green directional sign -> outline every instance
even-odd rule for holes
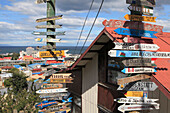
[[[36,35],[65,35],[65,31],[63,32],[39,32],[33,31],[33,33],[31,34]]]
[[[136,14],[141,14],[146,15],[153,16],[153,7],[143,6],[135,5],[131,4],[128,8],[130,11],[134,11],[132,12]]]

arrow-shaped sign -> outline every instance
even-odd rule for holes
[[[62,19],[62,16],[64,15],[59,15],[57,16],[45,18],[37,19],[36,22],[41,22],[53,20],[57,20]]]
[[[147,79],[151,78],[151,76],[144,74],[138,74],[140,75],[130,76],[132,77],[120,78],[118,79],[117,82],[118,85],[122,85],[128,83],[140,80]]]
[[[159,33],[162,33],[163,26],[157,25],[146,23],[134,21],[130,21],[118,20],[110,19],[109,21],[105,20],[102,22],[104,26],[107,26],[115,28],[126,28],[133,29],[142,30],[155,31]]]
[[[144,58],[170,58],[170,52],[155,52],[141,51],[130,51],[116,50],[110,50],[108,53],[109,56],[112,57],[130,57],[135,58],[133,57]]]
[[[127,20],[136,21],[140,21],[153,22],[157,22],[155,21],[156,17],[143,16],[135,15],[129,15],[127,14],[123,17]]]
[[[155,44],[143,44],[137,43],[139,44],[129,43],[124,43],[114,42],[115,46],[114,49],[127,50],[153,50],[154,51],[159,49],[160,47]]]
[[[143,43],[152,44],[153,42],[153,40],[151,39],[145,39],[134,37],[124,37],[123,40],[125,43]]]
[[[36,4],[45,3],[48,1],[52,1],[50,0],[36,0],[35,2]]]
[[[56,70],[52,69],[51,69],[47,71],[42,75],[45,76],[49,76],[57,72]]]
[[[52,46],[48,45],[46,46],[42,46],[41,49],[38,45],[36,48],[37,50],[41,50],[48,49],[49,50],[56,49],[56,45]]]
[[[118,98],[113,100],[119,103],[123,103],[134,104],[151,104],[156,103],[154,102],[160,100],[158,99],[151,99],[137,98]]]
[[[130,5],[128,8],[130,11],[134,11],[132,12],[136,14],[141,14],[153,16],[153,7],[143,6]]]
[[[157,38],[154,34],[158,33],[155,31],[151,31],[141,30],[131,29],[123,28],[119,28],[114,30],[114,31],[120,35],[127,35],[141,37],[146,37],[153,38]]]
[[[54,39],[50,38],[52,39],[42,38],[35,38],[35,41],[38,42],[60,42],[61,39]]]
[[[124,113],[126,111],[130,111],[143,110],[150,110],[159,109],[159,104],[155,103],[153,104],[149,104],[135,105],[122,105],[118,107],[118,110]]]
[[[134,91],[141,91],[145,90],[148,91],[152,91],[156,90],[158,86],[153,82],[138,82],[134,83],[130,83],[124,84],[119,86],[117,90],[121,90]]]
[[[65,31],[63,32],[39,32],[33,31],[33,33],[31,34],[36,35],[65,35]]]
[[[40,94],[45,93],[54,93],[67,92],[67,89],[66,91],[67,88],[60,88],[58,89],[44,89],[36,91],[36,93]]]
[[[121,71],[121,72],[126,73],[149,73],[158,72],[153,68],[149,68],[144,67],[140,68],[125,68],[122,70]]]
[[[61,28],[62,25],[37,25],[36,28],[38,29],[51,28]]]

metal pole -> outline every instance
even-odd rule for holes
[[[55,0],[49,0],[51,1],[47,1],[47,18],[50,17],[54,17],[55,15]],[[52,47],[52,48],[56,47],[56,43],[52,42],[47,42],[47,46]],[[55,25],[55,20],[49,20],[51,21],[47,21],[47,25]],[[47,32],[55,32],[55,28],[47,28]],[[56,38],[55,35],[47,35],[47,39],[51,39],[51,38],[55,39]],[[54,50],[56,49],[51,49]]]

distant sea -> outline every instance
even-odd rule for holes
[[[18,53],[23,50],[24,51],[26,51],[26,48],[29,47],[34,47],[32,48],[36,49],[36,46],[0,46],[0,54],[11,53]],[[73,53],[78,54],[79,54],[82,47],[78,46],[76,49],[76,50],[75,52],[75,47],[73,46],[57,46],[56,50],[69,50],[68,53],[75,54]],[[83,48],[81,53],[83,53],[87,48],[87,46]]]

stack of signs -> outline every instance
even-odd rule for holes
[[[119,103],[124,103],[124,105],[119,106],[118,110],[122,112],[131,111],[146,110],[150,110],[159,109],[159,105],[154,101],[158,101],[158,99],[148,99],[147,95],[149,90],[150,91],[154,91],[157,87],[156,83],[150,82],[135,82],[137,81],[150,78],[152,73],[153,73],[157,72],[153,66],[157,66],[154,63],[153,58],[170,58],[170,52],[149,52],[152,51],[156,51],[161,47],[157,46],[159,45],[153,44],[153,40],[150,38],[157,38],[154,34],[158,33],[162,33],[163,26],[155,25],[144,23],[141,21],[151,22],[155,22],[156,17],[150,17],[153,16],[153,8],[155,5],[155,0],[126,0],[126,3],[131,5],[127,8],[131,11],[131,15],[126,14],[125,19],[131,21],[114,20],[106,21],[108,20],[103,21],[103,25],[115,28],[114,33],[115,31],[118,35],[122,35],[124,43],[117,42],[113,42],[114,46],[113,50],[108,51],[108,55],[111,57],[121,57],[122,63],[124,65],[124,69],[121,70],[122,73],[127,74],[133,75],[133,76],[122,78],[118,78],[117,80],[117,84],[120,85],[118,89],[119,90],[124,90],[128,92],[124,95],[128,98],[120,98],[113,100],[118,102]],[[143,15],[149,15],[147,16],[141,16]],[[145,39],[142,37],[146,37]]]

